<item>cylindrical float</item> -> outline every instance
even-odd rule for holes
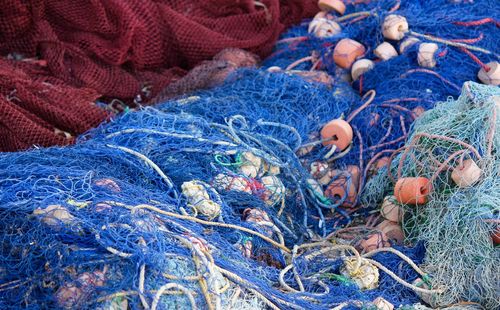
[[[351,69],[351,76],[354,81],[358,80],[361,75],[370,70],[374,67],[374,62],[370,60],[366,59],[361,59],[354,62]]]
[[[456,185],[462,188],[465,187],[469,187],[478,181],[481,175],[481,169],[477,165],[472,159],[468,159],[463,161],[462,165],[459,164],[458,166],[454,168],[451,174],[452,179]]]
[[[331,199],[332,199],[334,203],[338,203],[341,199],[345,199],[344,200],[341,205],[345,207],[353,207],[356,201],[360,177],[360,169],[356,166],[348,166],[346,171],[342,171],[336,170],[333,171],[333,178],[334,180],[330,183],[325,191],[325,195]]]
[[[398,54],[396,50],[391,44],[387,42],[383,42],[375,48],[374,53],[378,58],[385,61],[397,56],[398,56]]]
[[[323,142],[323,145],[327,146],[330,145],[334,145],[341,151],[347,148],[351,144],[353,137],[353,132],[352,128],[349,123],[343,120],[339,119],[335,119],[326,124],[322,129],[320,133],[322,140],[328,140]]]
[[[366,51],[365,47],[360,43],[351,39],[346,38],[339,41],[336,45],[334,49],[333,56],[334,62],[340,67],[346,69],[350,68],[355,61],[359,58],[363,56]]]
[[[488,70],[485,68],[481,68],[479,72],[478,73],[478,77],[480,81],[484,84],[498,86],[500,85],[500,63],[496,61],[494,61],[486,64]]]
[[[383,35],[386,39],[393,40],[401,40],[409,30],[409,26],[405,17],[394,14],[386,16],[382,25],[382,29]]]
[[[378,225],[377,224],[377,229],[379,229],[387,236],[388,240],[390,240],[394,241],[399,245],[403,244],[404,240],[404,233],[400,225],[400,224],[391,221],[385,220]]]
[[[428,178],[422,177],[409,177],[399,179],[396,184],[394,190],[394,195],[398,202],[405,204],[413,204],[415,205],[424,204],[428,201],[428,197],[431,191],[432,186]]]
[[[370,252],[379,248],[390,246],[387,236],[382,232],[375,232],[377,233],[370,234],[359,243],[359,247],[362,251],[366,253]]]
[[[341,15],[345,13],[346,8],[344,3],[340,0],[319,0],[318,3],[318,7],[323,11],[327,12],[334,11]]]
[[[403,210],[402,208],[397,201],[395,197],[396,196],[388,196],[386,197],[385,197],[381,207],[381,211],[380,212],[382,216],[383,217],[388,220],[393,222],[398,223],[402,222],[403,216]]]

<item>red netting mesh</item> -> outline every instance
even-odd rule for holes
[[[48,146],[56,144],[61,145],[72,143],[75,135],[80,134],[97,125],[106,118],[107,112],[95,106],[94,102],[99,96],[94,90],[86,88],[75,88],[54,79],[52,84],[37,80],[37,76],[45,71],[37,65],[23,62],[17,62],[0,59],[0,110],[0,151],[10,151],[28,148],[34,145],[43,146]]]
[[[23,67],[11,76],[3,75],[0,103],[0,151],[13,150],[29,147],[34,144],[41,145],[64,144],[72,141],[54,133],[54,127],[75,135],[97,124],[106,117],[105,113],[88,103],[100,95],[130,102],[146,85],[151,88],[151,99],[169,84],[185,75],[186,71],[227,47],[242,48],[264,57],[271,52],[274,42],[285,27],[315,14],[317,10],[316,0],[195,0],[73,0],[69,1],[51,0],[32,1],[22,0],[12,0],[3,3],[0,12],[0,54],[19,53],[26,57],[37,57],[46,61],[46,69],[35,64],[9,65],[2,61],[3,70]],[[7,98],[14,89],[18,92],[17,100]],[[55,85],[50,87],[42,82],[47,82]],[[80,90],[71,87],[85,88]]]

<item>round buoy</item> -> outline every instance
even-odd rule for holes
[[[374,53],[378,58],[384,61],[388,60],[394,57],[398,56],[398,54],[396,50],[391,44],[387,42],[383,42],[375,48]]]
[[[334,203],[338,203],[343,198],[342,206],[347,207],[352,207],[357,197],[357,190],[359,183],[359,175],[353,174],[349,171],[337,171],[339,170],[333,172],[334,176],[333,175],[334,180],[330,183],[325,191],[325,196],[326,196],[333,200]]]
[[[346,8],[344,3],[340,0],[319,0],[318,3],[318,7],[323,11],[327,12],[334,11],[341,15],[345,13]]]
[[[399,224],[388,220],[383,220],[378,226],[377,224],[377,228],[381,230],[386,236],[389,240],[393,240],[394,241],[399,245],[403,244],[404,238],[404,233],[400,225]]]
[[[337,35],[341,32],[341,28],[339,24],[331,20],[324,18],[315,18],[309,23],[308,32],[313,34],[319,38],[328,38]]]
[[[351,39],[346,38],[339,41],[336,45],[333,52],[333,58],[335,63],[340,67],[346,69],[350,68],[357,58],[362,57],[366,51],[365,47],[360,43],[356,41]]]
[[[422,67],[428,68],[432,68],[436,66],[436,60],[435,55],[439,48],[438,44],[432,43],[423,43],[419,46],[417,58],[418,64]]]
[[[409,26],[405,17],[396,14],[392,14],[385,17],[382,27],[383,36],[387,39],[394,40],[401,40],[409,30]]]
[[[431,190],[431,185],[429,179],[422,177],[409,177],[399,179],[396,184],[394,190],[394,195],[398,202],[405,204],[413,204],[417,205],[426,203]]]
[[[366,253],[370,252],[379,248],[390,246],[388,239],[385,233],[383,232],[378,232],[371,234],[365,238],[359,243],[359,247]]]
[[[322,140],[326,140],[323,142],[323,146],[334,145],[341,151],[346,149],[351,143],[353,139],[353,132],[352,128],[349,123],[343,120],[339,119],[335,119],[326,124],[322,129],[320,133]]]
[[[486,64],[489,69],[490,70],[486,71],[485,68],[481,68],[479,72],[478,73],[478,77],[480,81],[484,84],[498,86],[500,85],[500,63],[495,61]]]
[[[385,197],[381,207],[381,211],[380,212],[382,216],[383,217],[388,220],[396,223],[400,223],[402,221],[403,217],[403,210],[396,200],[395,196],[388,196],[386,197]]]
[[[468,159],[463,161],[463,165],[455,167],[451,173],[451,177],[455,184],[460,187],[469,187],[478,181],[481,175],[481,169],[477,165],[472,159]]]
[[[354,81],[358,80],[361,75],[370,70],[374,67],[374,62],[368,59],[361,59],[354,62],[351,69],[351,74],[352,78]]]

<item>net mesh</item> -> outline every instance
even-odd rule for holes
[[[498,250],[493,244],[498,223],[497,106],[498,88],[472,84],[485,62],[496,60],[498,24],[491,16],[495,8],[488,0],[458,2],[440,1],[349,1],[344,17],[325,13],[290,30],[278,42],[273,55],[263,61],[263,68],[250,68],[259,61],[253,54],[234,49],[224,51],[161,91],[154,101],[160,105],[129,109],[106,124],[81,136],[75,146],[1,155],[0,170],[6,172],[0,183],[3,244],[0,260],[0,302],[3,308],[68,308],[141,309],[199,308],[371,309],[387,302],[403,309],[427,309],[419,303],[453,309],[498,308],[495,267],[498,262]],[[392,59],[382,60],[373,52],[383,40],[384,22],[392,12],[406,17],[411,30],[403,36],[421,40]],[[242,9],[240,2],[210,10],[203,1],[182,14],[217,16]],[[350,50],[373,61],[373,68],[354,78],[348,63],[353,59]],[[401,204],[403,190],[394,190],[394,181],[416,178],[426,186],[414,187],[419,195],[406,195],[406,204]],[[437,43],[434,68],[418,59],[421,43]],[[478,180],[460,188],[467,179],[452,177],[453,171],[473,168],[472,161],[481,171]],[[146,64],[128,62],[127,69],[139,82],[148,68]],[[271,7],[254,1],[248,9],[264,14]],[[457,95],[465,81],[462,97],[435,105]],[[363,44],[364,51],[351,41],[338,42],[349,37]],[[388,39],[388,43],[399,51],[402,45]],[[241,40],[239,29],[233,29],[234,38]],[[317,22],[319,18],[330,21],[327,26]],[[121,5],[135,11],[134,3]],[[218,28],[206,20],[209,30]],[[457,43],[467,44],[464,52]],[[203,87],[209,89],[183,94]],[[348,50],[337,51],[339,44]]]
[[[491,240],[497,232],[499,209],[499,169],[498,150],[500,143],[498,131],[500,99],[498,88],[466,82],[458,100],[450,100],[439,104],[416,121],[411,134],[401,152],[393,161],[392,170],[395,181],[407,177],[426,177],[431,181],[432,189],[426,204],[421,206],[406,206],[403,226],[407,234],[408,241],[421,240],[426,242],[426,252],[423,269],[432,274],[431,286],[447,286],[446,294],[428,295],[424,299],[433,306],[440,306],[452,304],[460,300],[476,301],[488,308],[494,309],[499,307],[497,286],[499,279],[496,270],[500,257]],[[384,188],[383,182],[391,182],[385,177],[381,179],[372,179],[373,186]],[[380,193],[367,190],[366,199],[381,199]]]
[[[315,220],[306,201],[311,200],[303,180],[308,173],[290,158],[298,138],[283,124],[271,123],[278,115],[270,113],[265,124],[239,116],[217,121],[184,112],[171,112],[172,104],[186,104],[186,98],[160,106],[129,113],[85,135],[74,147],[52,148],[21,153],[2,154],[2,170],[7,172],[1,183],[3,245],[1,283],[2,302],[5,309],[23,306],[34,309],[41,304],[51,307],[107,308],[114,304],[136,308],[185,308],[195,304],[199,307],[248,308],[275,306],[283,308],[310,307],[326,308],[355,300],[357,304],[370,303],[374,296],[384,296],[393,303],[407,303],[418,300],[415,294],[386,275],[381,276],[376,287],[365,295],[349,278],[339,275],[344,265],[343,259],[358,253],[345,238],[331,238],[345,245],[337,249],[335,243],[329,242],[332,251],[305,248],[297,252],[295,266],[301,273],[301,284],[307,289],[302,293],[285,293],[276,287],[282,282],[293,290],[299,290],[292,273],[283,273],[290,247],[312,234]],[[328,108],[334,114],[345,107],[325,91],[325,86],[308,83],[300,78],[253,71],[242,71],[240,90],[229,97],[233,101],[275,89],[273,81],[304,92],[300,100],[288,101],[287,95],[277,100],[297,107],[307,105]],[[372,257],[409,282],[417,276],[416,271],[392,253],[380,253]],[[425,249],[421,246],[412,249],[400,248],[407,260],[420,262]],[[216,88],[190,100],[209,101],[219,96]],[[290,121],[307,123],[303,115],[290,117]],[[264,108],[268,100],[253,103]],[[322,112],[307,110],[315,118]],[[332,261],[325,272],[325,260]],[[247,76],[262,75],[261,80]],[[315,277],[322,271],[326,276]]]
[[[229,47],[246,49],[261,56],[269,54],[280,33],[288,26],[314,14],[318,10],[314,1],[227,1],[89,1],[46,1],[30,2],[14,0],[6,3],[0,14],[0,55],[20,60],[15,66],[23,71],[30,77],[23,86],[31,93],[37,93],[40,83],[48,83],[63,88],[58,92],[69,92],[68,96],[49,98],[17,97],[22,100],[2,100],[2,113],[0,150],[11,151],[28,148],[34,145],[47,146],[56,144],[65,145],[75,140],[62,138],[53,133],[53,126],[76,137],[106,119],[106,113],[86,103],[102,96],[104,102],[112,102],[115,98],[131,106],[138,95],[142,102],[149,102],[166,86],[184,76],[187,71],[203,61],[208,60],[223,49]],[[166,91],[174,94],[208,86],[215,68],[210,68],[202,81],[198,78],[198,83],[185,83]],[[15,78],[2,76],[2,97],[8,97],[18,86]],[[2,67],[12,70],[6,63],[2,59]],[[66,125],[71,118],[72,126]],[[71,90],[73,86],[82,90]]]

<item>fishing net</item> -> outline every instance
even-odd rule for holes
[[[4,58],[0,64],[7,71],[13,70],[11,65],[25,72],[29,76],[22,89],[15,77],[2,75],[2,97],[12,98],[12,92],[22,92],[26,90],[34,94],[48,83],[63,90],[54,90],[53,98],[17,96],[18,100],[2,100],[0,151],[13,151],[34,146],[64,145],[73,142],[74,138],[106,119],[106,114],[95,106],[90,106],[87,102],[95,102],[98,97],[103,104],[95,104],[108,109],[126,109],[126,105],[134,105],[150,101],[169,84],[176,82],[192,68],[228,47],[245,49],[262,56],[269,54],[280,33],[288,26],[314,14],[318,10],[315,1],[213,1],[105,1],[26,1],[16,0],[6,2],[0,15],[0,54],[14,63],[9,65]],[[165,91],[174,94],[209,86],[214,74],[219,74],[221,62],[213,62],[197,69],[194,75],[206,72],[194,81],[178,83]],[[54,127],[74,137],[68,139],[54,132]],[[55,98],[57,93],[71,90],[68,96]],[[71,125],[66,124],[71,117]]]
[[[263,66],[272,70],[296,71],[325,70],[336,80],[345,80],[362,95],[375,90],[376,96],[367,104],[365,99],[353,106],[363,108],[354,116],[349,117],[349,122],[359,130],[362,141],[357,141],[350,152],[339,161],[348,164],[358,163],[361,156],[367,165],[371,159],[385,157],[402,145],[413,121],[424,111],[433,107],[435,103],[460,94],[461,85],[466,81],[478,81],[478,72],[492,61],[498,61],[499,42],[495,39],[500,35],[497,21],[492,17],[499,9],[490,1],[361,1],[347,2],[345,15],[337,16],[333,13],[320,13],[313,19],[291,29],[278,41],[275,52],[263,62]],[[391,13],[406,18],[409,29],[399,41],[384,38],[384,21]],[[352,57],[352,53],[372,63],[370,69],[354,76],[351,67],[343,68],[339,65],[347,56]],[[432,54],[435,66],[425,65],[419,58],[419,50],[422,43],[435,43],[438,49]],[[363,49],[353,52],[350,48],[354,42],[341,51],[336,50],[337,44],[347,38],[359,42]],[[394,53],[390,58],[380,58],[375,52],[384,41]],[[331,30],[330,34],[322,33],[326,30]]]
[[[498,286],[499,276],[497,270],[500,258],[498,249],[495,249],[492,239],[497,243],[499,208],[499,160],[497,155],[500,142],[498,131],[499,89],[469,82],[464,85],[461,96],[456,100],[450,100],[439,104],[416,121],[404,147],[399,150],[401,154],[394,158],[391,171],[395,181],[413,177],[423,177],[430,180],[430,192],[427,203],[419,206],[409,205],[404,207],[405,217],[403,225],[409,242],[416,240],[426,241],[426,252],[423,269],[433,275],[430,284],[434,287],[446,287],[445,294],[427,295],[423,296],[424,300],[435,307],[452,304],[460,300],[477,301],[489,309],[498,308]],[[381,201],[383,192],[372,192],[367,189],[366,198]],[[389,180],[385,179],[373,179],[374,187],[388,187],[380,184]]]
[[[84,133],[90,128],[95,127],[107,118],[108,114],[93,103],[99,96],[94,90],[85,88],[75,88],[63,83],[48,84],[36,79],[36,73],[44,70],[35,64],[22,63],[0,59],[0,151],[9,151],[28,148],[35,146],[67,145],[74,142],[76,136]],[[68,109],[67,102],[71,102],[72,108]]]
[[[84,86],[94,89],[102,95],[124,99],[134,98],[147,83],[157,91],[183,73],[177,68],[188,69],[205,60],[209,59],[223,48],[232,47],[247,49],[262,56],[270,52],[277,37],[284,28],[318,11],[314,1],[290,1],[284,4],[277,1],[241,1],[237,3],[233,1],[135,1],[124,3],[120,1],[102,2],[73,1],[69,2],[45,1],[38,3],[26,3],[22,1],[12,1],[3,11],[0,27],[2,35],[0,49],[4,53],[16,52],[28,57],[39,56],[46,61],[51,75],[73,85]]]
[[[150,91],[158,105],[146,108],[140,103],[117,116],[111,114],[109,122],[81,136],[74,146],[1,155],[0,208],[3,243],[0,259],[0,302],[3,308],[49,308],[148,309],[200,308],[215,309],[375,309],[427,309],[423,304],[452,309],[476,309],[479,303],[488,308],[498,307],[497,274],[498,251],[491,243],[498,220],[496,176],[497,121],[493,98],[498,89],[469,83],[488,62],[498,59],[497,22],[490,17],[495,8],[489,1],[383,1],[349,1],[343,17],[324,12],[285,33],[261,68],[254,68],[259,59],[250,53],[234,49],[224,51],[164,89]],[[417,37],[421,43],[439,43],[436,51],[423,63],[419,42],[392,58],[383,60],[374,51],[384,40],[384,22],[391,13],[404,15],[411,27],[406,37]],[[405,205],[398,202],[403,196],[388,177],[388,165],[394,180],[419,177],[431,179],[432,189],[421,186],[425,198],[405,195]],[[458,189],[447,170],[471,168],[471,159],[481,171],[479,181]],[[155,70],[131,57],[126,69],[143,88],[142,73]],[[371,69],[356,76],[351,67],[352,54],[374,60]],[[459,95],[463,82],[467,82],[459,100],[435,104]],[[270,9],[256,2],[259,15]],[[128,85],[123,79],[112,79],[120,87]],[[399,52],[401,44],[387,39]],[[175,44],[166,50],[183,49]],[[242,2],[227,7],[236,10]],[[185,14],[202,14],[196,10]]]
[[[40,303],[49,307],[116,308],[120,309],[146,307],[157,309],[196,307],[249,308],[326,308],[342,304],[357,306],[371,303],[375,297],[382,296],[396,304],[415,303],[418,299],[414,292],[393,279],[407,283],[418,277],[419,269],[413,263],[420,263],[424,252],[423,246],[392,252],[388,250],[361,255],[344,237],[333,236],[319,244],[303,242],[314,236],[314,226],[308,222],[314,196],[309,193],[304,180],[307,172],[291,159],[297,140],[311,129],[299,126],[307,115],[290,116],[302,133],[297,136],[286,124],[274,123],[270,116],[267,123],[256,123],[244,113],[218,121],[180,111],[171,111],[173,104],[185,105],[198,101],[222,100],[217,89],[194,98],[181,99],[160,106],[127,113],[110,123],[88,133],[75,146],[1,155],[4,177],[1,182],[3,246],[1,283],[2,302],[5,309],[20,307],[36,308]],[[316,106],[322,113],[326,108],[333,114],[344,108],[321,84],[312,84],[299,78],[260,72],[242,71],[242,88],[222,101],[250,103],[255,83],[261,87],[280,82],[284,88],[308,89],[295,101],[286,96],[275,101],[294,106]],[[365,294],[351,278],[358,264],[364,266],[366,274],[374,274],[369,286],[370,292]],[[372,263],[377,261],[393,273],[379,275]],[[266,107],[267,100],[254,102],[250,109]],[[292,251],[288,249],[295,244],[303,244]],[[263,75],[261,82],[254,75]],[[295,282],[298,272],[301,280]]]

